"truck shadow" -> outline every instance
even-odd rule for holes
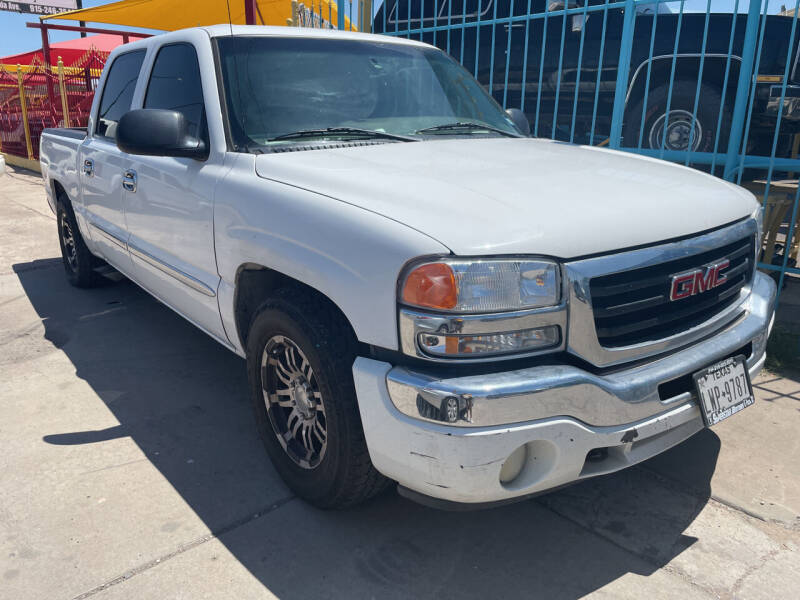
[[[67,286],[58,260],[14,265],[25,292],[44,324],[44,340],[37,340],[38,352],[62,351],[119,422],[117,426],[99,430],[42,432],[43,442],[55,445],[98,444],[128,435],[234,557],[274,594],[281,598],[334,597],[517,597],[578,598],[629,573],[648,576],[696,541],[683,533],[707,502],[720,444],[716,434],[707,430],[645,465],[584,483],[529,501],[488,511],[457,513],[435,511],[406,501],[391,491],[362,506],[345,511],[321,512],[293,498],[274,472],[258,439],[247,394],[245,363],[127,281],[93,290],[78,290]],[[195,547],[195,559],[184,556],[187,580],[208,556]]]

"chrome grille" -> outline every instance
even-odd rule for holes
[[[752,281],[754,269],[755,239],[753,235],[748,235],[735,241],[713,249],[649,266],[600,276],[592,278],[589,285],[597,339],[601,347],[616,348],[660,340],[690,329],[707,321],[737,301],[741,290]],[[672,276],[693,269],[719,261],[729,259],[731,264],[724,270],[728,280],[720,286],[699,294],[675,301],[669,299]]]

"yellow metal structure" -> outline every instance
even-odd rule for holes
[[[70,121],[67,95],[64,77],[64,66],[61,58],[59,55],[57,66],[58,70],[59,90],[62,107],[62,115],[63,127],[70,128]]]
[[[191,27],[212,25],[222,23],[245,24],[245,0],[149,0],[122,0],[114,3],[41,17],[42,20],[59,19],[73,20],[169,31]],[[297,24],[290,0],[257,0],[256,24],[285,26],[289,20]],[[316,0],[305,7],[306,10],[313,10],[314,17],[322,20],[322,25],[316,24],[316,27],[334,27],[338,21],[337,4],[330,0]],[[350,21],[346,16],[345,21],[346,29],[351,29]]]

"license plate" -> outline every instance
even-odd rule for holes
[[[753,404],[755,400],[744,356],[734,356],[694,374],[695,385],[700,402],[701,411],[706,426],[710,427]]]

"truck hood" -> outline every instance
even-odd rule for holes
[[[257,155],[255,165],[258,176],[317,192],[380,214],[427,234],[459,255],[536,254],[568,258],[642,245],[705,231],[751,215],[757,205],[752,194],[743,189],[696,170],[650,158],[598,148],[530,138],[451,139]]]

